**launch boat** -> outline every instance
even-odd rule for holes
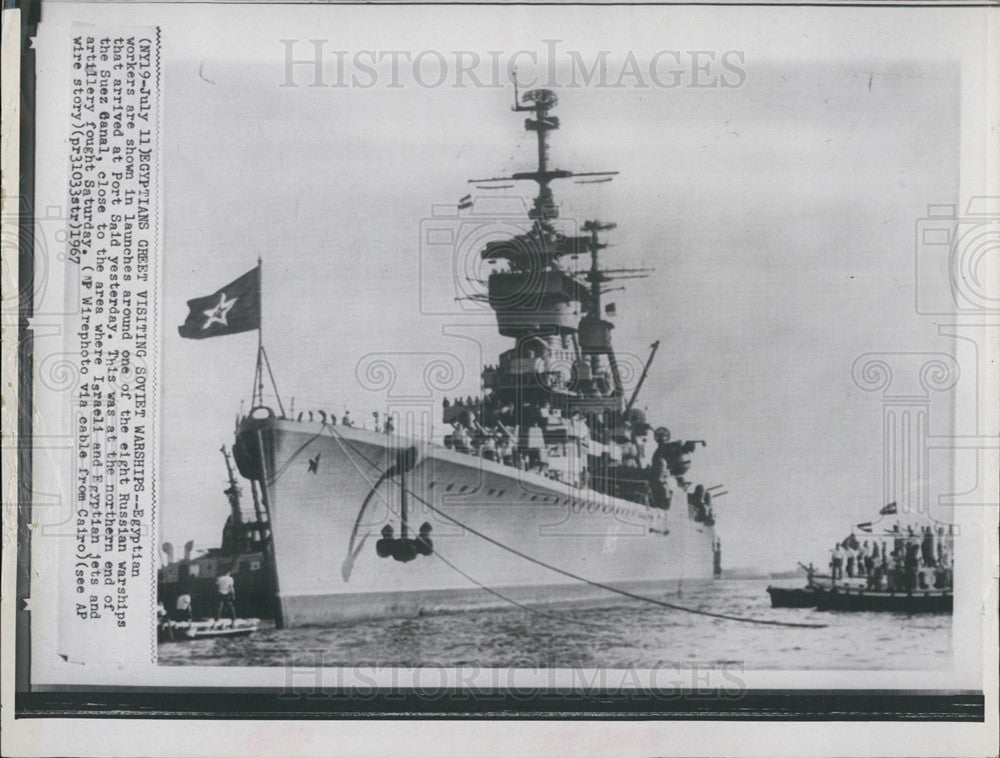
[[[251,410],[239,420],[233,450],[240,473],[249,480],[271,526],[266,551],[276,598],[275,620],[285,626],[492,606],[621,600],[620,592],[657,598],[711,579],[718,553],[712,497],[723,485],[705,486],[688,477],[692,454],[703,441],[674,441],[666,427],[653,428],[635,402],[659,343],[655,342],[639,383],[628,398],[612,343],[612,308],[601,303],[609,280],[645,276],[647,269],[608,269],[601,266],[602,236],[616,225],[592,220],[570,235],[557,225],[559,211],[550,185],[560,179],[603,182],[618,172],[577,173],[548,166],[548,133],[559,128],[554,92],[540,88],[515,96],[514,112],[529,112],[524,128],[537,137],[538,168],[511,176],[472,181],[480,188],[520,181],[537,183],[537,194],[518,235],[485,244],[480,257],[493,265],[480,300],[494,311],[499,332],[514,344],[482,372],[482,397],[444,400],[442,421],[450,432],[438,443],[402,429],[390,416],[381,429],[363,429],[318,411],[293,418],[263,405],[262,379],[270,366],[262,347],[257,354],[261,390]],[[577,271],[569,262],[580,259],[590,264]]]
[[[898,525],[873,534],[871,521],[856,525],[869,537],[861,545],[853,532],[839,544],[831,560],[832,574],[820,574],[810,565],[798,564],[808,574],[805,588],[766,587],[773,607],[816,608],[823,610],[864,611],[910,613],[951,613],[953,609],[953,581],[954,532],[952,526],[924,524],[904,530]],[[896,506],[895,501],[882,508],[881,515],[896,514]],[[842,571],[842,549],[849,550],[846,577]]]

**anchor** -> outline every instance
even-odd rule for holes
[[[396,475],[400,475],[402,498],[401,508],[402,530],[403,534],[400,540],[396,540],[391,526],[387,524],[382,531],[382,538],[376,543],[376,552],[380,557],[401,556],[396,560],[409,561],[419,555],[430,555],[432,551],[432,542],[429,535],[431,530],[430,524],[425,522],[420,528],[417,539],[408,539],[406,531],[406,472],[413,469],[417,460],[417,448],[411,447],[397,451],[396,462],[385,470],[370,489],[358,512],[350,538],[347,553],[341,568],[342,577],[345,582],[349,581],[356,561],[371,533],[365,533],[356,545],[358,534],[366,510],[382,483]],[[401,547],[395,547],[395,543],[400,543]]]
[[[395,538],[393,527],[387,523],[381,530],[382,538],[375,543],[376,553],[381,559],[391,557],[396,561],[406,563],[412,561],[419,555],[430,556],[433,552],[433,543],[430,537],[432,526],[428,521],[420,525],[417,538],[410,538],[408,532],[407,495],[406,473],[413,468],[415,460],[415,447],[401,452],[396,467],[400,477],[400,538]]]

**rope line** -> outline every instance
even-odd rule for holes
[[[606,591],[669,609],[715,618],[753,624],[797,628],[826,628],[827,624],[818,624],[799,622],[788,622],[765,619],[757,619],[703,610],[675,604],[638,594],[587,578],[536,558],[505,544],[458,520],[437,508],[418,494],[406,487],[407,492],[426,506],[433,512],[486,541],[523,559],[567,577]],[[354,449],[349,440],[344,439],[334,427],[330,429],[342,439],[344,443]],[[374,467],[378,468],[362,454],[358,454]]]
[[[449,567],[473,584],[502,600],[514,606],[534,614],[571,624],[587,626],[607,631],[610,626],[593,622],[575,620],[562,615],[543,611],[519,602],[480,582],[447,559],[435,548],[432,553]]]

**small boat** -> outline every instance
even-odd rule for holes
[[[767,591],[771,599],[771,606],[775,608],[802,608],[817,607],[817,594],[811,587],[799,588],[789,588],[768,586]]]
[[[953,594],[951,588],[937,589],[916,589],[910,592],[904,591],[869,590],[842,586],[830,588],[815,588],[814,593],[817,607],[822,610],[898,612],[905,613],[951,613],[953,609]]]
[[[221,637],[234,637],[247,636],[258,630],[260,621],[256,618],[238,618],[234,621],[230,619],[210,620],[199,620],[187,622],[168,621],[160,625],[158,632],[158,641],[184,641],[198,639]]]
[[[805,587],[796,588],[768,586],[767,591],[771,599],[771,606],[775,608],[813,608],[817,606],[818,600],[818,592],[835,586],[839,588],[844,587],[859,589],[866,587],[866,579],[851,577],[834,580],[832,576],[816,573],[807,567],[803,566],[807,571],[807,583]]]

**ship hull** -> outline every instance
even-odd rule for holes
[[[270,514],[281,611],[285,626],[332,623],[352,619],[410,615],[504,605],[508,603],[538,604],[622,601],[609,587],[659,598],[713,578],[713,527],[694,521],[686,503],[665,510],[651,508],[434,445],[355,428],[271,418],[248,418],[240,425],[234,450],[242,476],[259,481]],[[376,545],[386,524],[400,537],[402,509],[411,539],[423,523],[432,526],[433,553],[405,562],[377,555]]]

